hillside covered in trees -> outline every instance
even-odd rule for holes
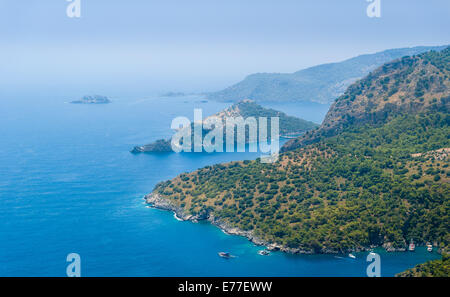
[[[366,123],[373,125],[385,123],[400,114],[414,114],[425,112],[441,111],[448,107],[450,94],[449,89],[449,47],[445,50],[440,52],[432,51],[421,55],[410,57],[409,56],[390,62],[375,70],[366,77],[350,86],[345,93],[334,102],[326,116],[320,128],[285,144],[282,150],[289,151],[337,134],[349,127]]]
[[[450,91],[450,48],[440,52],[430,52],[412,57],[405,57],[385,65],[351,86],[332,106],[322,126],[288,145],[275,164],[262,164],[260,160],[235,162],[206,167],[191,173],[184,173],[172,180],[159,183],[146,201],[153,203],[164,200],[164,208],[176,211],[179,216],[186,219],[206,219],[220,226],[242,230],[241,234],[260,244],[273,244],[285,251],[311,253],[339,253],[382,246],[389,250],[404,250],[410,239],[419,244],[431,243],[446,252],[450,239],[450,173],[448,155],[450,151]]]
[[[279,132],[281,137],[291,137],[300,135],[318,127],[319,125],[309,121],[288,115],[280,111],[269,108],[265,108],[251,100],[245,99],[203,120],[203,124],[211,118],[215,117],[221,120],[224,126],[226,123],[226,118],[237,118],[241,117],[245,120],[251,117],[257,119],[260,117],[265,117],[268,122],[267,124],[268,138],[270,137],[271,125],[270,117],[279,117]],[[154,152],[173,152],[171,144],[171,139],[161,139],[143,146],[136,146],[132,151],[133,153]],[[213,131],[204,127],[201,127],[203,136]],[[194,131],[194,122],[191,126],[192,143],[194,143],[193,139]],[[223,142],[227,140],[225,133],[227,129],[224,129]],[[237,143],[236,136],[234,142]],[[248,137],[245,142],[248,143]],[[236,131],[235,136],[238,135]],[[247,130],[246,137],[248,134]]]

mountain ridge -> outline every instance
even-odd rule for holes
[[[243,80],[223,90],[206,94],[207,99],[222,101],[230,101],[234,102],[246,98],[261,102],[277,101],[278,102],[314,102],[324,104],[330,104],[345,91],[347,87],[357,80],[367,75],[371,71],[389,61],[406,56],[410,56],[432,50],[440,51],[448,46],[434,46],[430,47],[422,46],[418,47],[395,49],[388,50],[372,54],[367,54],[348,59],[341,62],[324,64],[307,68],[293,73],[257,73],[249,75]]]

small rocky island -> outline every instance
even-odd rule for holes
[[[90,96],[87,95],[78,100],[72,101],[69,103],[76,104],[106,104],[111,103],[111,100],[105,96],[98,95],[94,95]]]
[[[155,152],[164,153],[168,152],[172,152],[171,141],[172,140],[167,140],[162,139],[158,140],[153,143],[142,146],[137,146],[130,152],[134,153]]]

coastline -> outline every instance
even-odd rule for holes
[[[167,211],[170,211],[174,213],[174,218],[180,221],[189,221],[195,223],[199,221],[207,221],[220,229],[226,234],[231,235],[236,235],[245,237],[253,243],[259,246],[267,246],[268,249],[274,250],[281,249],[282,247],[272,243],[267,242],[256,237],[249,231],[243,231],[235,227],[231,227],[226,223],[217,218],[212,215],[204,213],[203,214],[195,215],[186,214],[183,208],[177,206],[173,204],[167,199],[156,193],[150,193],[144,197],[147,204],[154,208]]]
[[[306,250],[299,248],[292,248],[279,244],[267,241],[254,236],[251,231],[244,231],[232,226],[216,217],[213,214],[203,213],[196,215],[186,214],[183,208],[175,205],[158,193],[151,193],[144,196],[144,200],[151,208],[174,212],[174,218],[179,221],[189,221],[195,223],[199,221],[207,221],[222,230],[225,234],[241,236],[247,238],[249,241],[258,246],[264,246],[271,251],[281,251],[290,254],[319,254],[313,250]],[[376,248],[382,248],[387,252],[406,252],[407,248],[394,248],[391,243],[385,243],[381,246],[374,246],[352,249],[344,252],[346,253],[370,251]],[[322,254],[339,254],[343,253],[335,250],[326,249],[321,251]]]

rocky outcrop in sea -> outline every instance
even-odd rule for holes
[[[111,103],[111,100],[105,96],[97,95],[89,96],[87,95],[78,100],[72,101],[69,103],[76,104],[106,104]]]

